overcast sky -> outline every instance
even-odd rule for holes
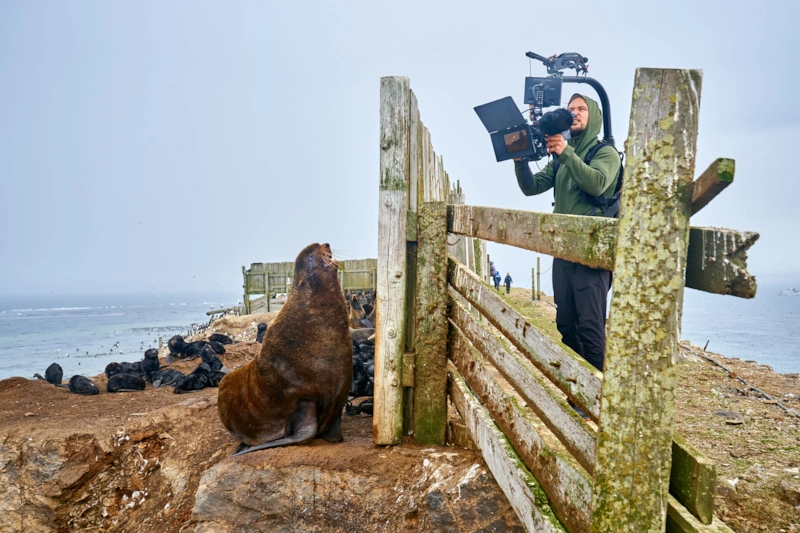
[[[388,75],[408,75],[437,153],[442,155],[451,180],[460,180],[469,204],[551,211],[552,193],[524,198],[517,186],[511,162],[495,163],[489,139],[472,107],[509,95],[521,105],[524,76],[546,71],[523,56],[529,49],[543,55],[575,51],[589,57],[590,75],[603,83],[611,99],[614,132],[620,148],[626,137],[635,67],[701,68],[704,72],[698,150],[697,175],[719,156],[736,159],[735,183],[692,220],[692,224],[752,230],[762,235],[750,252],[749,269],[762,282],[800,272],[799,164],[800,105],[796,101],[799,3],[786,1],[748,2],[501,2],[326,2],[154,1],[120,2],[85,1],[0,2],[0,177],[2,181],[0,294],[76,294],[138,292],[241,293],[241,265],[291,260],[310,242],[328,242],[346,258],[376,257],[379,162],[379,79]],[[500,268],[527,286],[536,255],[490,243],[490,252]]]

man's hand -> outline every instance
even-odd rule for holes
[[[550,136],[545,136],[546,143],[546,147],[549,154],[555,153],[556,155],[560,156],[563,151],[566,147],[567,143],[561,134],[558,134]]]

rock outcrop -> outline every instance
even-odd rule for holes
[[[79,396],[43,381],[11,378],[0,383],[0,532],[107,531],[117,532],[320,531],[446,531],[456,532],[521,531],[519,522],[477,453],[453,447],[419,447],[410,442],[388,448],[373,446],[371,439],[371,418],[364,414],[343,419],[344,443],[330,444],[318,439],[308,445],[260,451],[235,458],[228,457],[237,444],[221,425],[216,410],[216,388],[185,395],[172,394],[171,387],[116,394],[105,393],[104,375],[93,378],[103,392],[95,396]],[[221,359],[231,369],[253,358],[261,345],[245,342],[230,346]],[[187,373],[198,362],[181,360],[171,366]]]

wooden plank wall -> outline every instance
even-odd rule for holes
[[[246,314],[269,309],[266,300],[251,297],[265,294],[267,286],[267,276],[269,276],[269,288],[272,295],[289,292],[291,286],[294,261],[289,262],[253,263],[249,270],[242,266],[244,297],[244,310]],[[355,259],[340,261],[339,278],[343,290],[375,290],[377,274],[377,258]],[[257,301],[261,303],[251,303]]]
[[[381,115],[378,266],[375,366],[375,407],[373,419],[373,439],[376,444],[394,444],[399,442],[403,434],[414,434],[414,398],[416,386],[428,390],[443,390],[443,372],[436,378],[431,377],[436,373],[425,372],[419,377],[423,380],[438,379],[440,383],[416,382],[416,367],[438,368],[442,363],[417,358],[416,347],[418,340],[417,330],[421,314],[417,297],[419,291],[425,291],[428,280],[418,279],[420,238],[417,218],[422,204],[428,202],[446,202],[451,189],[443,159],[433,148],[430,132],[421,119],[418,103],[406,77],[386,77],[381,79]],[[489,264],[485,257],[486,245],[478,241],[477,248],[469,237],[469,250],[463,245],[464,259],[472,264]],[[426,428],[425,435],[441,435],[437,423]],[[432,442],[428,436],[422,438],[426,443]],[[476,258],[476,249],[481,256]]]
[[[449,356],[458,374],[481,399],[497,425],[502,429],[519,454],[519,458],[535,476],[550,501],[554,513],[562,519],[570,531],[588,531],[594,467],[596,458],[596,430],[579,417],[567,403],[568,397],[595,421],[600,421],[601,373],[573,352],[552,341],[506,300],[475,274],[451,257],[448,263],[448,281],[452,304]],[[714,465],[676,434],[671,454],[676,461],[668,478],[676,485],[669,490],[677,499],[669,507],[670,516],[683,517],[688,513],[696,517],[695,522],[709,525],[712,529],[688,529],[684,531],[730,531],[712,516],[714,492],[708,489],[717,485]],[[560,442],[572,457],[563,457],[547,444],[536,428],[525,420],[539,420]],[[514,388],[515,399],[497,383],[498,374]],[[468,303],[482,318],[477,320],[460,301]]]

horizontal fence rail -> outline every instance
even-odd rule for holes
[[[506,495],[512,507],[527,531],[533,532],[552,533],[566,531],[554,514],[547,497],[536,479],[522,462],[502,432],[493,422],[487,410],[474,395],[451,362],[448,367],[450,398],[464,421],[469,436],[482,452],[487,465],[495,479]]]
[[[553,362],[579,358],[551,341],[545,349],[563,352],[560,359],[543,359],[525,338],[546,339],[542,333],[463,265],[449,257],[449,290],[452,296],[448,348],[451,398],[455,393],[454,404],[464,419],[469,433],[480,447],[477,435],[485,435],[498,430],[508,439],[514,454],[511,459],[525,465],[521,478],[528,472],[537,480],[529,496],[534,499],[538,490],[548,498],[545,516],[552,512],[570,533],[590,531],[590,508],[595,451],[596,432],[569,407],[560,392],[564,392],[587,412],[599,409],[599,397],[590,402],[583,396],[574,392],[585,388],[565,389],[556,385],[562,364]],[[676,433],[673,443],[673,456],[667,520],[669,531],[710,532],[722,533],[732,531],[713,516],[716,476],[715,465]],[[537,417],[565,447],[579,467],[548,445],[531,421]],[[489,419],[475,415],[465,406],[464,391],[452,390],[463,381]],[[494,333],[459,302],[460,295],[500,333]],[[522,405],[505,391],[498,381],[498,375],[507,381],[524,400]],[[599,388],[603,375],[595,371],[584,378],[595,382],[594,388]],[[562,379],[562,383],[577,385],[578,380],[573,378]],[[533,367],[555,382],[540,379]],[[478,427],[490,423],[492,427]]]
[[[461,336],[481,354],[480,361],[473,361],[477,367],[484,360],[489,361],[516,390],[536,415],[553,433],[589,475],[594,472],[596,432],[571,409],[556,389],[568,397],[595,420],[599,419],[602,374],[574,353],[551,340],[474,273],[451,257],[448,263],[448,281],[451,294],[461,296],[501,334],[493,334],[453,297],[450,323],[459,330],[459,335],[451,339],[451,359],[462,362],[466,356],[456,355],[465,352]],[[676,433],[673,441],[670,491],[681,506],[707,524],[712,524],[716,479],[716,471],[713,463]],[[455,364],[473,390],[480,390],[478,384],[467,377],[474,371],[470,366]],[[508,415],[509,409],[493,411],[494,419],[508,435],[498,419]],[[543,486],[550,486],[539,477],[539,469],[525,462]],[[561,476],[574,480],[572,467],[558,462],[562,469],[567,468],[570,472]],[[538,379],[531,365],[552,382]],[[478,393],[484,404],[488,406],[489,395]],[[573,481],[570,486],[580,486]]]
[[[527,531],[567,531],[574,533],[585,530],[579,529],[568,529],[557,521],[560,516],[556,502],[560,495],[551,495],[532,473],[522,455],[518,454],[504,430],[495,423],[492,413],[486,408],[452,361],[448,365],[448,390],[453,404],[463,419],[468,436],[482,452],[488,467],[498,484],[507,496],[512,507]],[[666,532],[671,533],[734,533],[729,527],[712,515],[707,524],[703,522],[670,494],[667,499],[666,520]],[[569,471],[579,482],[574,484],[572,495],[582,499],[591,498],[591,478],[576,468]],[[573,522],[571,528],[581,527]]]
[[[617,219],[545,213],[466,205],[448,205],[448,232],[459,235],[466,235],[542,253],[595,268],[613,271],[614,267],[618,223]],[[747,272],[746,252],[759,237],[758,233],[728,229],[691,227],[690,234],[685,286],[706,292],[752,298],[756,292],[756,279]]]

